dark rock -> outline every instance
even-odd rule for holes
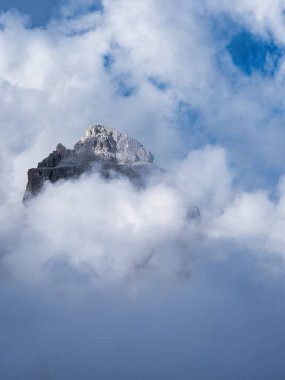
[[[23,201],[26,201],[40,192],[45,181],[49,181],[53,183],[61,179],[78,178],[82,173],[90,171],[95,167],[100,172],[103,177],[108,178],[118,175],[123,175],[133,180],[138,180],[153,169],[153,164],[154,157],[149,151],[145,149],[141,143],[113,129],[110,129],[100,125],[96,125],[87,129],[85,136],[76,143],[73,149],[66,149],[62,144],[58,144],[55,150],[46,158],[38,164],[37,168],[28,169],[28,181]]]
[[[189,220],[198,220],[201,216],[199,209],[197,206],[193,206],[189,208],[187,212],[186,217]]]

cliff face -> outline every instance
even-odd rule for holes
[[[141,143],[115,130],[99,125],[94,125],[86,130],[85,136],[83,137],[75,144],[74,149],[66,149],[62,144],[58,144],[55,150],[36,167],[28,170],[28,182],[23,200],[26,201],[41,191],[44,181],[48,180],[54,183],[60,179],[66,179],[79,177],[83,173],[89,171],[95,164],[97,169],[106,179],[115,173],[119,173],[126,176],[131,179],[138,179],[145,173],[151,169],[154,158],[152,154],[144,148]]]

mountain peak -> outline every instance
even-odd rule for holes
[[[87,129],[84,137],[81,138],[79,142],[75,144],[74,149],[79,152],[84,152],[88,154],[93,154],[104,160],[111,160],[118,163],[133,164],[136,162],[143,162],[152,163],[154,159],[153,155],[149,151],[145,149],[141,143],[125,134],[122,133],[114,129],[108,128],[99,124],[96,124]]]
[[[108,128],[97,123],[86,129],[85,135],[75,144],[73,149],[68,149],[60,143],[56,145],[56,149],[47,157],[37,164],[37,168],[28,169],[28,181],[24,198],[24,202],[40,192],[45,181],[55,182],[60,179],[66,179],[78,177],[83,173],[89,171],[97,162],[98,170],[103,176],[108,178],[115,173],[121,174],[131,179],[140,179],[142,175],[152,170],[154,157],[140,142],[114,129]]]

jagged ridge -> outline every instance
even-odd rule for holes
[[[99,165],[98,169],[103,176],[108,177],[114,172],[120,173],[132,179],[137,179],[151,167],[154,159],[153,155],[139,142],[115,130],[97,124],[87,129],[85,135],[74,145],[74,149],[66,149],[62,144],[58,144],[55,150],[46,158],[38,164],[37,168],[28,169],[28,182],[23,200],[25,201],[39,193],[42,188],[43,184],[46,180],[53,182],[63,179],[75,178],[87,171],[97,162]]]

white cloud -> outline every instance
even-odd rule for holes
[[[1,377],[8,379],[92,379],[96,378],[153,379],[209,379],[219,372],[219,379],[278,377],[283,372],[284,312],[281,300],[284,293],[283,279],[285,190],[284,179],[277,180],[284,172],[284,64],[272,79],[256,74],[247,78],[234,66],[225,47],[235,30],[226,30],[222,21],[229,18],[235,23],[264,36],[273,35],[277,42],[284,43],[283,1],[177,1],[155,1],[105,0],[103,12],[85,12],[92,1],[81,2],[71,0],[45,28],[29,29],[26,17],[10,12],[0,15],[0,274],[0,352]],[[43,193],[24,206],[21,202],[27,179],[26,172],[51,152],[59,141],[70,148],[78,140],[88,125],[95,122],[121,130],[142,141],[154,153],[156,163],[168,170],[161,177],[152,179],[146,188],[140,190],[123,178],[107,182],[95,174],[82,176],[79,180],[46,185]],[[118,94],[118,80],[125,77],[136,90],[131,97],[123,97]],[[115,61],[109,71],[103,68],[103,56],[110,53]],[[159,90],[149,80],[153,75],[167,84],[164,91]],[[197,205],[201,213],[200,220],[189,219],[189,209]],[[281,268],[282,276],[272,275],[271,268]]]
[[[133,274],[136,269],[149,266],[159,274],[165,272],[173,276],[180,268],[185,257],[192,261],[191,242],[196,231],[195,222],[188,219],[187,214],[192,207],[198,205],[205,216],[219,213],[230,195],[231,179],[223,150],[208,148],[203,151],[193,153],[183,162],[173,167],[173,171],[163,175],[144,189],[138,189],[127,180],[123,179],[106,182],[96,174],[84,176],[79,180],[63,182],[56,185],[47,184],[44,193],[30,202],[26,207],[20,204],[17,196],[11,195],[8,204],[12,204],[19,221],[8,226],[8,237],[18,234],[15,251],[6,257],[6,264],[15,267],[20,276],[29,277],[42,276],[41,271],[50,260],[56,260],[66,256],[79,271],[86,266],[101,280],[123,279]],[[179,253],[179,240],[184,241],[184,249]],[[2,214],[7,217],[8,210]],[[7,206],[3,206],[4,212]]]
[[[278,0],[273,3],[268,0],[246,0],[238,1],[235,0],[230,3],[225,0],[214,1],[212,0],[206,0],[206,4],[211,12],[224,12],[230,14],[233,19],[246,24],[249,29],[256,33],[260,33],[265,35],[269,32],[275,34],[273,35],[283,43],[285,42],[285,34],[283,14],[285,6],[284,0]]]
[[[6,194],[6,203],[2,205],[3,224],[6,232],[0,238],[8,248],[11,243],[10,254],[4,256],[3,262],[8,269],[18,277],[40,281],[55,270],[59,261],[65,260],[75,273],[83,274],[87,269],[91,280],[96,284],[118,281],[127,281],[131,278],[137,278],[137,285],[154,276],[173,277],[191,271],[192,262],[207,255],[213,250],[217,252],[209,256],[213,260],[245,247],[249,255],[260,253],[260,257],[279,257],[283,259],[285,242],[283,237],[284,223],[284,201],[283,180],[279,187],[279,198],[274,202],[265,191],[245,192],[234,185],[234,177],[229,167],[224,149],[207,147],[202,150],[194,151],[184,160],[172,164],[168,171],[157,178],[153,178],[146,188],[137,188],[124,178],[105,181],[96,174],[82,176],[79,180],[61,182],[55,185],[46,183],[44,192],[34,199],[25,208],[20,202],[21,192]],[[196,220],[189,219],[188,215],[193,206],[198,206],[202,217]],[[12,240],[17,234],[17,241]],[[233,247],[228,247],[230,241]]]
[[[59,141],[70,148],[89,123],[100,122],[127,132],[143,141],[155,154],[158,164],[170,169],[169,180],[140,193],[124,182],[115,183],[121,190],[110,194],[118,223],[112,226],[114,237],[119,230],[122,241],[128,237],[130,246],[126,253],[133,266],[132,246],[141,246],[141,255],[145,255],[143,242],[153,229],[158,239],[150,239],[147,253],[164,242],[166,235],[171,240],[179,239],[185,226],[185,211],[188,205],[198,205],[207,221],[223,210],[225,214],[217,220],[214,235],[223,237],[239,234],[244,236],[264,233],[266,227],[254,222],[264,217],[266,207],[279,208],[266,197],[243,192],[241,198],[237,198],[236,189],[232,185],[232,177],[246,181],[237,187],[243,188],[250,184],[266,183],[267,178],[263,171],[264,163],[282,173],[283,148],[281,143],[284,133],[280,127],[281,114],[271,112],[277,106],[283,108],[282,82],[282,69],[275,79],[265,79],[257,76],[247,80],[233,68],[228,58],[224,61],[226,76],[217,65],[217,55],[221,48],[221,41],[212,36],[207,16],[227,12],[241,23],[251,17],[253,30],[263,28],[264,34],[268,25],[264,20],[269,17],[278,30],[278,23],[273,21],[281,6],[281,2],[267,14],[267,1],[256,7],[253,2],[232,4],[231,8],[224,2],[205,2],[199,7],[194,3],[181,1],[178,6],[149,0],[139,4],[125,0],[118,2],[104,1],[104,12],[78,14],[76,18],[52,20],[46,28],[28,29],[24,18],[14,13],[1,13],[0,45],[3,52],[0,62],[1,92],[1,124],[0,133],[3,159],[2,192],[7,200],[7,188],[11,194],[9,201],[18,211],[26,180],[26,171],[50,152]],[[83,210],[87,216],[85,229],[90,241],[85,236],[87,257],[92,256],[92,247],[96,245],[99,256],[103,253],[107,232],[100,237],[90,231],[93,215],[89,217],[88,208],[91,203],[101,211],[102,193],[111,191],[105,183],[98,179],[84,178],[77,183],[68,183],[55,188],[51,187],[27,212],[26,217],[31,229],[25,230],[23,240],[33,231],[47,241],[56,240],[42,252],[45,260],[54,249],[63,254],[67,230],[76,229],[76,222]],[[177,106],[180,100],[197,111],[201,118],[198,133],[187,119],[182,128],[176,118]],[[137,90],[132,97],[118,96],[115,77],[127,74]],[[188,140],[193,146],[213,138],[227,147],[227,159],[223,150],[209,147],[189,154]],[[83,232],[80,228],[70,241],[69,253],[74,248],[74,255],[78,255]],[[158,90],[148,80],[153,74],[161,78],[169,85],[165,91]],[[112,54],[114,61],[111,74],[102,66],[104,54]],[[63,219],[70,209],[74,209],[69,218],[72,222],[68,229]],[[76,192],[86,192],[86,198],[93,201],[76,200]],[[108,251],[120,251],[122,242],[115,242]],[[59,205],[51,220],[48,211],[54,203]],[[122,208],[128,210],[123,224],[118,213]],[[171,170],[172,159],[186,157]],[[231,173],[227,160],[234,162],[236,173]],[[236,211],[241,221],[239,228],[234,227],[237,223],[233,215]],[[59,230],[52,225],[52,219],[61,220]],[[233,85],[229,80],[230,73],[237,78],[237,85]],[[133,237],[121,232],[133,227]],[[250,210],[250,219],[244,211],[246,201]],[[81,203],[81,208],[70,207],[75,203]],[[108,225],[108,219],[97,222]],[[208,227],[203,224],[206,236]],[[159,218],[151,222],[151,216]],[[115,262],[119,254],[113,254]],[[118,272],[128,271],[125,267]],[[64,195],[68,189],[69,198]],[[256,194],[265,194],[257,190]]]
[[[243,243],[254,253],[261,255],[276,255],[280,257],[284,260],[285,245],[284,234],[284,201],[285,197],[284,192],[284,178],[279,185],[281,192],[276,200],[272,200],[266,191],[249,193],[242,192],[236,195],[234,200],[227,205],[223,214],[219,217],[212,221],[212,225],[209,232],[210,236],[220,239],[227,239],[231,241],[235,244]]]

